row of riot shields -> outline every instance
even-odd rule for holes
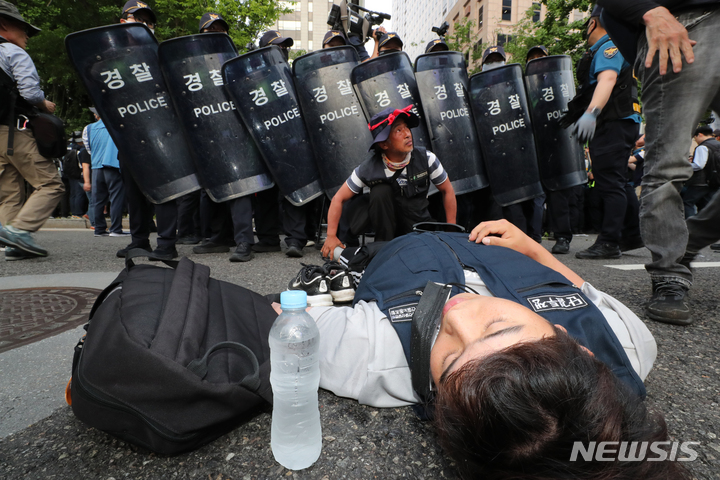
[[[542,185],[553,191],[585,182],[581,148],[557,122],[575,90],[569,57],[547,57],[529,62],[524,79],[519,65],[510,65],[467,77],[464,59],[459,52],[439,52],[418,56],[414,69],[405,53],[392,53],[360,64],[353,47],[337,47],[313,52],[295,60],[291,69],[278,48],[270,46],[239,56],[229,37],[223,34],[199,34],[158,43],[143,24],[122,24],[79,32],[68,36],[65,42],[70,56],[123,158],[123,168],[128,168],[149,200],[159,204],[203,187],[213,199],[220,202],[270,188],[275,183],[292,204],[301,205],[324,193],[331,197],[355,168],[367,158],[372,138],[367,126],[369,118],[388,107],[403,108],[411,104],[415,113],[423,120],[413,133],[415,145],[430,148],[440,158],[458,195],[490,186],[498,203],[506,206],[542,194]]]

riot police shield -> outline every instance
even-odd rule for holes
[[[302,120],[291,71],[278,46],[270,46],[258,49],[225,62],[222,69],[227,91],[234,100],[241,118],[252,135],[281,192],[293,205],[300,206],[317,197],[323,193],[314,153],[309,140],[307,130]]]
[[[445,51],[421,55],[415,61],[415,75],[432,146],[432,150],[439,158],[451,181],[455,193],[459,195],[487,187],[489,183],[485,174],[482,155],[470,109],[469,98],[467,93],[468,81],[465,62],[462,53]]]
[[[511,64],[473,75],[470,79],[470,101],[475,123],[483,154],[493,196],[501,206],[506,206],[539,196],[543,193],[540,181],[535,147],[529,109],[525,92],[521,67],[517,64]]]
[[[173,108],[157,59],[157,41],[148,28],[141,23],[126,23],[81,31],[67,36],[65,42],[70,59],[87,89],[120,154],[121,167],[129,170],[144,195],[153,203],[163,203],[191,192],[200,189],[193,161],[183,136],[180,122]]]
[[[400,109],[411,104],[415,105],[412,111],[420,117],[420,125],[412,130],[414,145],[420,147],[431,148],[416,82],[411,63],[406,53],[398,52],[384,55],[365,62],[355,67],[351,73],[351,80],[357,92],[367,119],[389,107]]]
[[[221,67],[224,62],[238,56],[231,38],[223,33],[205,33],[172,39],[160,44],[158,52],[159,62],[174,104],[182,123],[188,144],[194,159],[201,185],[215,202],[221,202],[267,189],[273,186],[272,178],[253,140],[237,115],[234,102],[227,98],[221,73]]]
[[[579,142],[571,136],[571,130],[560,127],[559,119],[567,109],[568,103],[575,95],[574,75],[572,69],[572,62],[569,56],[562,55],[538,58],[527,63],[525,75],[526,90],[532,117],[532,121],[536,144],[540,177],[544,187],[552,191],[565,189],[586,183],[587,179],[582,148]]]
[[[293,62],[293,70],[297,92],[302,109],[302,115],[308,130],[312,144],[317,156],[323,186],[328,196],[332,197],[342,185],[356,167],[367,158],[367,151],[372,142],[372,137],[357,97],[350,82],[350,71],[359,63],[355,49],[350,45],[320,50],[300,57]]]

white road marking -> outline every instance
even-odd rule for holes
[[[645,270],[645,264],[627,264],[625,265],[605,265],[605,267],[628,271],[633,270]],[[720,262],[692,262],[691,265],[694,268],[705,268],[720,267]]]

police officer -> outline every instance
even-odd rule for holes
[[[576,257],[582,259],[598,259],[619,258],[622,254],[619,246],[627,204],[625,191],[628,157],[638,136],[641,119],[639,114],[640,108],[637,102],[637,84],[632,70],[608,35],[600,19],[602,8],[595,7],[587,24],[587,37],[590,48],[583,56],[577,67],[577,78],[582,84],[577,95],[582,96],[589,88],[592,93],[592,97],[579,120],[574,124],[574,131],[581,142],[588,141],[596,188],[603,205],[602,227],[595,243],[587,249],[576,253]]]
[[[549,55],[548,50],[544,45],[538,45],[531,47],[526,55],[526,63],[532,60],[539,58],[545,57]]]
[[[289,50],[294,44],[294,40],[289,37],[284,37],[277,31],[273,30],[269,30],[262,35],[259,42],[259,48],[265,47],[269,45],[274,45],[280,47],[284,56],[287,61],[289,57]]]
[[[438,38],[429,42],[426,46],[425,53],[428,53],[442,51],[446,51],[450,50],[443,38]]]
[[[47,256],[48,252],[34,241],[32,233],[38,230],[50,216],[65,190],[57,169],[51,160],[40,155],[34,136],[21,119],[29,116],[38,109],[50,113],[54,112],[55,104],[47,100],[40,88],[39,79],[34,63],[25,50],[28,38],[38,34],[40,29],[27,23],[13,4],[0,0],[0,225],[0,244],[6,246],[5,255],[7,261]],[[25,200],[25,181],[34,187],[35,191]]]
[[[378,27],[374,32],[376,40],[373,53],[370,58],[375,58],[381,55],[395,52],[399,52],[403,50],[403,42],[396,32],[388,32],[382,27]]]
[[[322,249],[323,256],[333,258],[335,248],[343,245],[338,236],[338,227],[341,215],[349,225],[349,235],[355,236],[364,232],[370,227],[374,228],[376,241],[387,241],[411,231],[413,224],[432,220],[427,208],[428,204],[427,194],[431,180],[441,193],[447,222],[455,223],[457,206],[453,188],[444,169],[435,155],[424,149],[414,147],[411,129],[419,125],[419,119],[411,110],[412,105],[401,110],[388,108],[372,117],[369,124],[374,139],[370,149],[374,153],[371,157],[356,168],[332,199],[328,214],[327,237]],[[365,186],[370,188],[370,194],[354,197],[362,192]],[[347,234],[343,231],[342,236],[348,238]]]
[[[199,33],[223,33],[227,34],[229,31],[229,25],[219,13],[209,12],[203,14],[200,20],[199,27]]]
[[[278,235],[281,228],[286,235],[285,242],[287,246],[286,255],[293,258],[299,258],[304,255],[302,250],[307,243],[308,237],[306,231],[308,206],[295,206],[282,196],[278,187],[274,186],[273,188],[259,192],[255,195],[255,225],[259,242],[252,246],[253,252],[272,252],[281,250]],[[275,45],[281,48],[286,59],[289,57],[289,48],[294,45],[293,39],[288,37],[282,37],[278,31],[271,30],[262,35],[259,44],[260,49],[269,45]]]
[[[154,205],[145,197],[127,168],[123,168],[123,163],[128,162],[121,154],[119,159],[128,208],[131,236],[131,243],[126,247],[117,251],[116,256],[123,258],[130,249],[139,248],[152,252],[154,259],[170,260],[179,256],[176,249],[177,231],[177,202],[174,200],[161,204]],[[121,16],[120,23],[144,23],[153,33],[157,20],[155,14],[146,3],[136,0],[130,0],[124,6]],[[149,237],[154,210],[156,218],[158,234],[157,239],[157,248],[153,251],[150,246]]]
[[[556,240],[555,244],[550,251],[555,254],[565,254],[569,252],[570,244],[572,237],[572,230],[570,218],[570,200],[576,187],[570,187],[572,188],[553,191],[547,190],[544,195],[535,198],[534,203],[533,220],[537,226],[537,230],[542,230],[542,221],[544,205],[547,204],[547,215],[548,231],[552,231]],[[530,48],[526,56],[526,63],[532,60],[548,56],[548,49],[543,45],[537,45]]]
[[[205,245],[215,235],[209,232],[206,238],[202,233],[206,231],[212,232],[212,226],[228,224],[229,234],[224,238],[232,239],[232,231],[229,225],[230,219],[226,206],[218,207],[208,196],[204,189],[183,196],[177,200],[178,208],[178,221],[177,244],[197,245],[204,238],[203,246],[198,247],[201,251],[194,251],[194,253],[215,253],[216,249],[211,246]],[[219,13],[207,12],[200,19],[198,28],[200,33],[228,33],[229,28],[227,23]],[[229,239],[216,247],[219,252],[227,252],[234,243]],[[208,214],[204,216],[200,216],[200,210]],[[221,215],[219,220],[215,218],[217,214]]]
[[[502,46],[498,45],[488,47],[484,52],[481,60],[482,68],[482,72],[487,71],[492,69],[497,68],[506,64],[506,55]]]
[[[332,47],[343,46],[347,45],[347,42],[343,33],[343,32],[336,30],[330,30],[324,35],[323,42],[323,49]]]
[[[207,226],[202,230],[209,230],[209,235],[203,243],[193,248],[193,253],[199,254],[212,253],[223,253],[229,251],[230,246],[235,246],[235,252],[228,258],[232,262],[247,262],[254,258],[252,247],[254,240],[252,225],[253,208],[251,196],[245,196],[229,200],[222,203],[215,203],[203,189],[200,195],[200,209],[203,213],[203,221]],[[228,33],[229,26],[219,13],[205,13],[200,20],[199,29],[200,33]]]
[[[531,199],[508,206],[502,207],[502,216],[514,225],[519,228],[526,234],[539,243],[542,241],[542,215],[537,213],[538,209],[536,208],[535,199]],[[481,61],[483,72],[498,68],[506,64],[506,54],[502,46],[496,45],[487,48],[483,53]],[[544,202],[544,195],[541,201]]]

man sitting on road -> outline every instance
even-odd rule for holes
[[[346,248],[338,237],[338,227],[342,214],[343,226],[340,236],[345,240],[363,233],[374,228],[376,241],[386,241],[410,232],[415,223],[433,220],[428,211],[427,196],[431,180],[441,193],[446,216],[446,223],[456,223],[456,204],[455,193],[446,173],[436,156],[423,148],[414,146],[411,128],[419,126],[419,118],[411,111],[412,105],[401,110],[386,109],[372,117],[369,125],[374,141],[369,150],[374,151],[370,158],[357,167],[333,198],[329,209],[327,237],[322,249],[322,255],[332,259],[334,249],[339,246]],[[366,186],[370,189],[369,195],[359,195]]]

